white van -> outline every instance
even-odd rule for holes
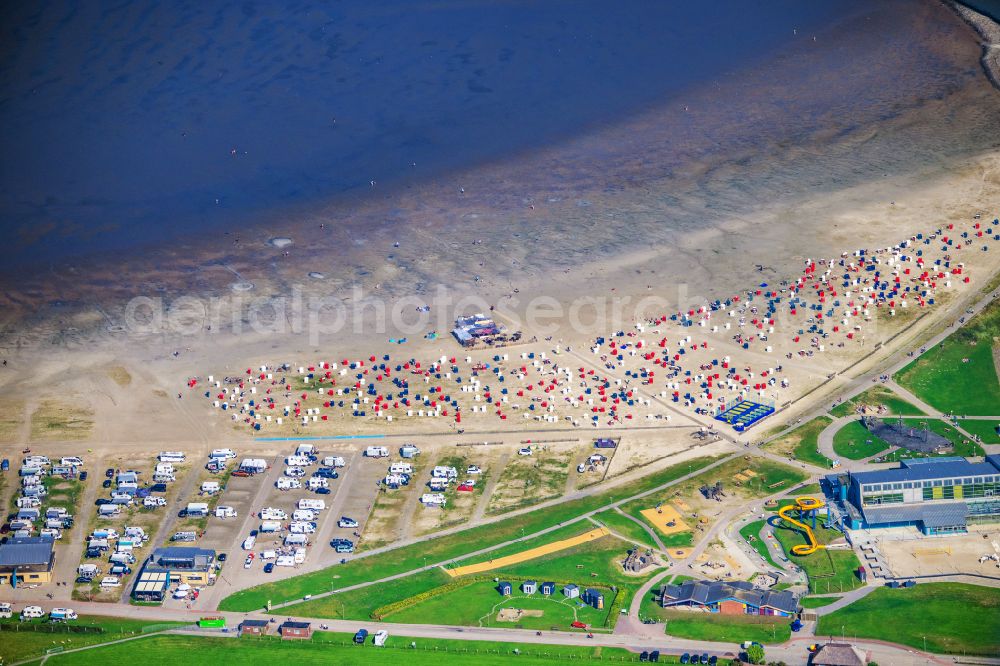
[[[229,506],[217,506],[215,512],[215,516],[218,518],[238,518],[237,511],[233,507]]]
[[[389,456],[389,450],[385,447],[375,446],[371,446],[366,448],[364,456],[372,458],[383,458]]]
[[[82,458],[74,456],[68,457],[62,457],[60,463],[64,466],[69,466],[76,467],[83,466],[83,462]]]
[[[50,461],[48,457],[43,455],[30,455],[24,458],[24,465],[31,465],[42,466],[50,464]]]
[[[293,556],[283,555],[278,557],[275,562],[275,566],[282,567],[295,567],[295,561]]]
[[[314,499],[305,498],[298,500],[297,505],[298,509],[307,509],[315,511],[321,511],[325,510],[325,501],[321,499]]]
[[[346,462],[345,458],[338,456],[328,456],[323,459],[323,466],[329,467],[333,467],[338,468],[346,466]]]
[[[22,610],[21,615],[21,619],[31,619],[40,618],[44,616],[44,610],[39,606],[33,606],[27,606]]]
[[[12,617],[12,607],[10,603],[0,602],[0,619],[7,619]]]
[[[186,507],[185,512],[188,517],[208,516],[209,507],[207,503],[189,503]]]
[[[221,449],[215,449],[210,452],[209,457],[211,459],[218,459],[222,460],[229,459],[234,459],[237,457],[237,453],[231,449],[227,448]]]
[[[295,521],[290,524],[289,529],[292,534],[311,534],[316,532],[316,523],[308,521]]]
[[[171,452],[162,452],[158,455],[158,459],[160,462],[181,463],[185,462],[186,458],[186,454],[182,452]]]
[[[263,520],[284,520],[288,518],[288,516],[286,512],[280,509],[271,507],[268,507],[260,511],[260,518]]]
[[[266,520],[261,522],[259,530],[262,533],[273,533],[277,532],[281,530],[281,523],[277,521]]]
[[[243,550],[249,551],[253,549],[256,543],[256,536],[249,536],[243,541],[242,546]]]
[[[65,608],[53,608],[49,615],[51,620],[74,620],[78,619],[78,615],[73,609]]]
[[[413,472],[412,464],[403,462],[395,462],[390,464],[389,471],[390,474],[412,474]]]
[[[295,509],[292,515],[292,519],[296,521],[308,520],[310,521],[315,519],[316,515],[314,511],[310,509]]]
[[[281,477],[276,481],[275,486],[280,490],[286,490],[299,489],[303,486],[299,480],[287,477]]]

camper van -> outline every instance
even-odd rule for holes
[[[308,481],[307,485],[309,490],[315,490],[321,488],[329,488],[329,482],[326,478],[320,477],[311,477]]]
[[[263,520],[284,520],[288,518],[288,516],[286,512],[280,509],[271,507],[266,508],[261,510],[260,517]]]
[[[7,619],[12,617],[12,607],[10,603],[0,602],[0,619]]]
[[[224,448],[222,449],[215,449],[210,452],[209,457],[211,459],[234,459],[237,457],[237,453],[231,449]]]
[[[307,535],[303,534],[294,534],[290,533],[285,536],[284,541],[285,546],[296,545],[305,545],[308,543],[308,539]]]
[[[19,497],[16,502],[17,508],[35,508],[41,506],[41,500],[36,497]]]
[[[370,446],[365,449],[365,456],[371,458],[383,458],[389,456],[389,452],[386,447],[376,446]]]
[[[174,534],[170,537],[170,541],[183,542],[194,542],[197,538],[197,533],[193,531],[182,531]]]
[[[78,619],[78,615],[73,609],[63,608],[54,608],[49,612],[50,619],[54,621],[67,620],[74,620]]]
[[[458,474],[456,467],[437,466],[432,469],[432,477],[437,478],[452,479],[457,478]]]
[[[33,605],[31,606],[27,606],[22,610],[21,615],[21,620],[30,619],[34,619],[43,617],[44,613],[42,607]]]
[[[273,533],[277,532],[281,530],[281,522],[274,520],[266,520],[261,522],[259,529],[260,533]]]
[[[100,587],[105,589],[110,588],[116,588],[121,586],[121,581],[119,577],[113,576],[107,576],[102,579],[100,583]]]
[[[135,526],[126,526],[123,533],[126,538],[142,541],[148,540],[148,536],[145,531],[144,528]]]
[[[98,512],[99,516],[104,517],[108,517],[115,516],[121,513],[121,506],[114,504],[105,504],[98,507]]]
[[[162,452],[158,455],[158,459],[160,462],[179,463],[183,463],[186,459],[186,455],[182,452]]]
[[[296,509],[292,515],[292,519],[297,521],[306,520],[313,520],[317,517],[314,511],[310,509]]]
[[[309,465],[313,462],[306,456],[293,455],[286,457],[285,462],[287,466],[291,467],[296,466],[300,467]]]
[[[126,564],[124,565],[134,564],[136,560],[135,556],[130,552],[119,551],[110,555],[109,561],[114,564]]]
[[[412,444],[408,444],[401,446],[399,452],[401,457],[406,458],[413,458],[420,454],[420,449]]]
[[[311,444],[299,444],[296,449],[296,455],[308,457],[309,456],[315,455],[316,451],[315,445]]]
[[[291,567],[295,566],[294,556],[284,555],[277,557],[277,558],[274,564],[279,567]]]
[[[276,487],[280,490],[288,490],[299,489],[303,486],[299,480],[287,477],[279,477],[275,484]]]
[[[39,533],[40,537],[49,537],[54,540],[60,540],[62,536],[62,532],[60,528],[51,528],[47,527],[42,529]]]
[[[264,472],[268,469],[267,461],[263,459],[253,458],[245,458],[240,464],[239,470],[249,475],[259,474]]]
[[[218,518],[238,518],[237,511],[233,507],[229,506],[218,506],[215,510],[215,516]]]
[[[147,497],[143,499],[143,506],[147,508],[153,508],[162,506],[166,506],[167,502],[165,498],[156,496],[158,497]]]
[[[338,468],[346,466],[346,462],[345,458],[338,456],[328,456],[323,459],[322,464],[327,467],[333,467]]]
[[[30,455],[24,458],[24,465],[33,465],[41,467],[50,464],[50,460],[47,456],[41,455]]]
[[[449,484],[449,480],[440,478],[431,478],[427,486],[433,491],[447,491]]]
[[[154,473],[153,478],[154,483],[171,483],[176,481],[175,475],[171,473]]]
[[[395,462],[390,464],[389,471],[390,474],[413,474],[413,469],[411,463],[399,462]]]
[[[217,481],[204,481],[201,485],[200,489],[201,493],[210,495],[218,493],[220,489],[220,483]]]
[[[251,535],[244,540],[242,544],[242,548],[247,551],[249,551],[253,549],[256,543],[256,536]]]
[[[388,632],[384,630],[379,630],[374,634],[373,639],[373,644],[378,647],[384,647],[387,640],[389,636]]]
[[[321,499],[310,499],[305,498],[298,500],[297,505],[298,509],[309,509],[315,511],[321,511],[325,510],[325,501]]]
[[[209,507],[207,503],[188,503],[184,512],[186,517],[200,517],[207,516],[209,511]]]
[[[316,532],[316,523],[307,521],[293,521],[289,527],[289,531],[294,534],[311,534]]]
[[[446,502],[444,495],[439,493],[425,493],[420,498],[420,502],[426,506],[441,507],[445,506]]]

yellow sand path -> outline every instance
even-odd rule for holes
[[[682,518],[680,513],[669,504],[662,504],[659,512],[655,509],[647,509],[640,512],[642,516],[655,526],[657,530],[666,536],[692,530]],[[673,521],[673,526],[669,525]]]
[[[577,545],[595,540],[611,534],[606,528],[601,527],[571,538],[551,543],[510,555],[479,563],[445,570],[451,577],[455,577],[487,571],[526,561],[573,547]]]

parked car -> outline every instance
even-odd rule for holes
[[[642,662],[646,662],[650,661],[649,655],[649,651],[644,651],[640,653],[639,661]]]
[[[95,506],[101,506],[105,505],[110,504],[112,503],[110,499],[106,498],[98,498],[95,502]]]
[[[264,565],[263,571],[269,574],[273,572],[274,567],[274,563],[273,562],[269,562]]]
[[[680,658],[680,664],[689,664],[691,660],[691,655],[688,653],[683,653],[681,657]]]
[[[90,577],[84,576],[80,576],[76,578],[75,582],[78,584],[89,584],[94,580]]]
[[[328,488],[319,487],[315,491],[316,494],[324,495],[331,494],[332,491]]]
[[[654,650],[650,652],[649,659],[650,662],[657,663],[659,660],[660,656],[660,652],[658,650]]]
[[[88,477],[88,472],[86,471],[81,471],[79,475],[79,480],[82,481],[86,481]]]
[[[523,447],[518,450],[518,455],[525,456],[530,456],[532,455],[532,451],[530,447]]]
[[[359,629],[357,633],[355,634],[354,639],[355,644],[364,644],[366,640],[369,632],[365,629]]]
[[[247,556],[244,563],[244,568],[247,569],[251,568],[254,557],[254,553],[250,552]]]
[[[111,479],[105,479],[102,484],[102,487],[106,489],[111,487],[112,483]]]
[[[220,562],[225,562],[227,559],[227,554],[225,553],[219,553],[217,556],[217,560]]]
[[[156,483],[149,487],[149,492],[163,493],[167,493],[167,485],[164,483]]]
[[[699,663],[703,665],[707,665],[709,660],[709,656],[707,653],[703,653],[700,657],[699,659]]]
[[[339,519],[338,523],[338,527],[343,528],[355,528],[359,525],[358,521],[346,516],[344,516]]]

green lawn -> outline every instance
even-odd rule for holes
[[[838,456],[852,460],[864,459],[877,454],[891,446],[887,442],[873,435],[864,427],[859,419],[846,424],[834,434],[833,443],[833,449]]]
[[[819,416],[796,428],[790,432],[766,444],[764,448],[769,451],[794,458],[804,462],[828,469],[831,467],[831,461],[818,451],[818,439],[820,432],[832,423],[832,419],[826,416]]]
[[[959,421],[959,425],[966,431],[981,438],[982,442],[988,444],[1000,444],[1000,434],[998,434],[997,429],[1000,425],[1000,419],[992,420],[974,420],[967,419]],[[1000,411],[1000,406],[997,410]]]
[[[823,607],[835,602],[842,598],[841,596],[817,597],[811,597],[807,596],[800,599],[800,605],[804,608],[811,609]]]
[[[855,408],[859,405],[874,407],[883,406],[888,409],[888,413],[894,415],[920,415],[925,414],[922,410],[900,397],[889,388],[882,385],[876,385],[866,390],[860,394],[829,410],[835,417],[842,417],[855,414]]]
[[[612,509],[597,514],[593,517],[604,525],[610,530],[636,542],[643,544],[650,547],[655,547],[655,543],[646,530],[640,525],[628,517]]]
[[[794,496],[801,496],[806,495],[815,496],[819,495],[822,491],[818,483],[811,483],[794,489],[791,494]]]
[[[434,569],[384,583],[377,584],[295,604],[286,610],[282,609],[279,613],[293,613],[298,616],[337,619],[370,620],[373,610],[399,600],[414,596],[450,582],[452,578],[439,569]]]
[[[895,589],[881,588],[850,605],[820,619],[817,631],[817,636],[840,635],[842,626],[845,636],[871,637],[899,643],[923,650],[925,637],[928,651],[974,654],[996,656],[1000,651],[1000,596],[995,588],[983,587],[957,583],[922,583],[910,589]]]
[[[807,543],[804,534],[796,528],[786,527],[779,527],[774,530],[775,535],[789,559],[804,570],[809,578],[809,590],[814,593],[840,592],[849,591],[861,585],[856,573],[860,563],[853,551],[822,549],[812,554],[800,556],[791,553],[791,546]],[[843,536],[839,531],[823,528],[820,520],[814,533],[819,543],[827,544]]]
[[[46,663],[61,666],[103,666],[108,662],[128,663],[140,655],[153,655],[159,666],[211,666],[222,663],[228,666],[256,666],[263,663],[307,664],[332,663],[350,666],[396,666],[402,662],[410,666],[462,666],[472,663],[488,666],[504,666],[514,659],[524,666],[547,666],[568,661],[604,660],[638,662],[638,655],[622,649],[613,648],[537,645],[475,641],[451,641],[402,637],[391,635],[385,648],[376,648],[369,643],[364,646],[352,645],[349,635],[321,632],[314,635],[313,640],[285,641],[272,637],[257,639],[231,639],[190,636],[157,636],[123,644],[53,657]],[[661,656],[661,662],[676,663],[676,658]]]
[[[666,622],[665,634],[686,639],[739,643],[748,640],[757,641],[764,644],[781,643],[789,640],[791,633],[790,628],[791,618],[773,618],[762,616],[738,616],[660,609],[658,619]]]
[[[110,641],[133,635],[141,635],[143,626],[153,626],[149,622],[120,618],[109,619],[104,617],[81,615],[79,619],[71,623],[74,626],[89,626],[102,628],[104,633],[50,633],[39,631],[31,631],[32,627],[46,624],[45,619],[33,620],[22,624],[17,617],[0,621],[4,624],[18,626],[18,631],[0,631],[0,662],[9,663],[37,656],[44,656],[47,650],[57,648],[68,649]],[[156,627],[182,626],[182,623],[158,623]]]
[[[1000,336],[1000,302],[995,301],[981,313],[938,345],[902,369],[895,377],[897,382],[915,394],[922,400],[943,412],[959,415],[995,415],[1000,404],[1000,385],[993,356],[993,341]]]
[[[655,488],[715,462],[721,456],[697,458],[668,468],[619,487],[576,500],[562,503],[525,514],[385,552],[374,556],[357,558],[344,564],[274,583],[269,583],[244,590],[224,599],[220,605],[221,610],[249,611],[264,607],[269,599],[274,603],[298,599],[305,595],[378,579],[422,567],[425,561],[431,563],[453,560],[466,553],[570,521],[617,500]]]
[[[739,530],[739,534],[775,569],[781,569],[772,557],[772,553],[765,540],[761,539],[759,535],[761,530],[765,524],[765,520],[759,520],[749,523]]]
[[[584,604],[578,599],[572,600],[565,598],[559,585],[555,594],[548,597],[538,594],[526,595],[519,591],[515,585],[513,594],[509,597],[501,597],[492,581],[473,583],[456,591],[433,597],[385,617],[386,621],[398,623],[419,624],[429,623],[462,626],[476,626],[546,630],[575,631],[570,625],[575,621],[585,622],[588,626],[600,627],[604,625],[614,591],[602,588],[607,604],[603,610],[598,610]],[[541,616],[523,616],[516,622],[499,622],[496,617],[502,608],[542,612]]]

